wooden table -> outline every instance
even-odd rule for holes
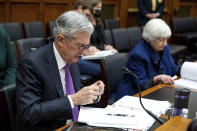
[[[164,124],[160,126],[155,130],[157,131],[186,131],[188,125],[191,121],[191,119],[187,119],[182,117],[177,116],[175,117],[174,117],[169,120]],[[162,88],[167,86],[168,87],[174,88],[174,86],[172,85],[161,84],[157,85],[151,88],[146,90],[141,93],[141,96],[145,96],[158,90]],[[60,131],[68,127],[73,124],[74,124],[74,123],[70,123],[72,124],[66,125],[65,126],[58,129],[55,131]],[[113,129],[98,128],[96,130],[110,131]],[[81,130],[79,127],[78,129],[75,123],[75,126],[75,130],[81,131]],[[92,128],[94,129],[88,129],[88,131],[90,130],[94,131],[96,129]],[[139,96],[137,93],[135,96]]]
[[[188,124],[191,122],[191,119],[187,119],[179,116],[176,116],[174,117],[169,120],[164,124],[157,128],[155,131],[186,131],[187,129]]]

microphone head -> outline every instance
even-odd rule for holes
[[[124,66],[125,67],[121,67],[121,68],[124,72],[125,73],[130,75],[136,79],[138,79],[138,77],[130,70],[128,68]]]
[[[125,73],[130,73],[131,72],[128,68],[124,66],[125,67],[121,67],[121,68],[124,72]]]

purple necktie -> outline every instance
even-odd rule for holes
[[[66,89],[66,94],[68,95],[76,93],[75,92],[72,79],[71,76],[68,64],[65,66],[65,79],[66,85],[65,83]],[[74,121],[78,121],[79,110],[77,105],[76,104],[72,110],[73,119]]]

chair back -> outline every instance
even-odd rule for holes
[[[11,41],[15,41],[19,39],[23,39],[24,38],[24,34],[23,30],[22,25],[23,24],[15,22],[12,22],[8,23],[4,23],[3,26],[4,28],[8,33],[10,37]]]
[[[0,26],[3,27],[3,23],[0,23]]]
[[[114,29],[119,28],[119,20],[115,19],[104,19],[105,30],[106,29],[110,29],[110,30]]]
[[[43,37],[44,39],[45,35],[45,32],[43,24],[41,21],[38,21],[34,22],[25,22],[24,25],[25,36],[28,38],[33,37]]]
[[[128,33],[131,45],[132,50],[138,43],[139,43],[143,40],[142,37],[142,35],[140,27],[131,27],[129,28],[128,29]]]
[[[11,85],[4,87],[0,90],[0,117],[1,115],[0,120],[0,129],[2,130],[13,131],[17,130],[16,129],[15,125],[16,126],[15,122],[16,116],[16,85],[15,84]]]
[[[110,104],[112,104],[114,101],[115,95],[117,88],[118,87],[120,83],[123,78],[123,70],[122,72],[121,67],[125,66],[128,59],[128,53],[118,53],[120,54],[111,55],[106,57],[105,56],[103,60],[102,58],[101,67],[103,76],[103,80],[105,85],[105,92],[103,96],[102,96],[104,100],[103,100],[105,104],[105,105]]]
[[[189,32],[194,32],[195,30],[194,19],[191,17],[180,17],[178,18],[173,18],[172,20],[174,33]]]
[[[11,41],[11,44],[14,50],[15,55],[16,59],[16,63],[19,63],[19,58],[17,46],[16,47],[16,42],[15,41]]]
[[[195,31],[197,31],[197,17],[192,18],[194,19]]]
[[[112,36],[111,31],[109,29],[105,29],[105,36],[106,40],[105,43],[111,45],[113,45]]]
[[[129,40],[128,32],[126,28],[117,28],[119,29],[114,29],[112,30],[112,34],[114,42],[114,47],[120,52],[129,52],[131,48]]]
[[[49,24],[49,32],[50,34],[48,35],[53,36],[53,32],[54,24],[56,22],[52,21],[49,21],[48,26]]]
[[[36,50],[42,46],[47,44],[47,40],[44,38],[28,38],[24,39],[21,39],[17,41],[16,40],[18,52],[19,58],[21,61],[22,57],[23,57],[28,54],[28,53],[33,51]]]

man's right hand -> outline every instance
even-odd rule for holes
[[[99,93],[101,92],[100,89],[102,87],[98,87],[101,85],[99,84],[95,84],[95,83],[89,86],[87,86],[78,91],[77,93],[70,95],[74,105],[84,105],[91,104],[95,101],[93,100],[97,100],[98,96],[102,94]],[[104,84],[102,85],[104,86]],[[104,91],[104,87],[103,88]]]

